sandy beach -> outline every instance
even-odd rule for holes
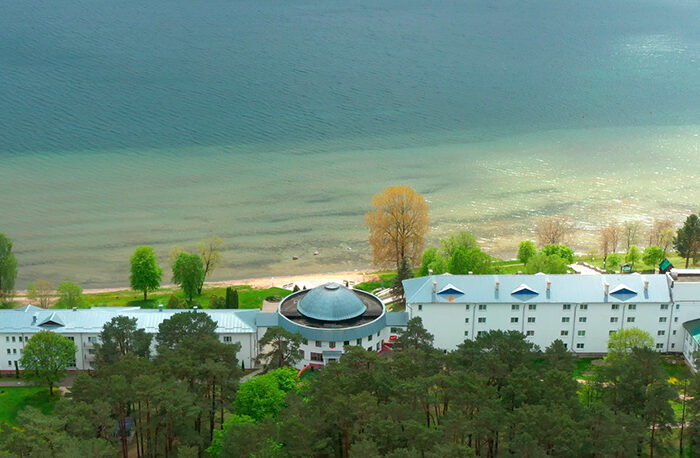
[[[328,282],[333,282],[343,283],[347,282],[351,285],[357,283],[374,280],[378,278],[376,274],[369,272],[351,271],[343,272],[307,274],[284,276],[277,276],[217,281],[205,282],[205,287],[223,287],[239,285],[246,285],[256,288],[263,289],[275,287],[289,289],[293,289],[296,284],[301,288],[312,288]],[[84,289],[82,294],[93,294],[115,292],[128,290],[130,288],[124,287],[116,287],[114,288],[104,288]],[[31,302],[27,297],[27,290],[17,290],[15,298],[15,302],[21,305],[25,305]],[[176,288],[178,285],[170,284],[160,286],[163,288]]]

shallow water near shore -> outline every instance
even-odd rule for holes
[[[633,5],[620,0],[597,1],[596,8],[574,1],[552,2],[422,1],[229,1],[195,2],[179,0],[149,2],[61,0],[53,4],[31,1],[0,5],[0,230],[13,239],[19,264],[19,286],[38,278],[75,281],[88,288],[128,284],[128,259],[136,245],[153,245],[163,265],[172,244],[193,248],[200,238],[218,234],[226,244],[225,260],[212,279],[237,278],[370,268],[371,261],[364,219],[372,195],[393,184],[410,184],[430,201],[432,242],[454,230],[472,230],[492,254],[510,256],[542,215],[565,214],[578,224],[574,246],[583,252],[595,244],[595,229],[611,220],[669,218],[679,222],[700,204],[700,5],[694,2],[651,0]]]

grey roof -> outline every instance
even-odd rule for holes
[[[60,333],[99,333],[105,324],[114,317],[120,315],[136,318],[138,327],[142,328],[151,333],[157,332],[159,324],[176,313],[207,313],[218,325],[216,331],[220,333],[257,333],[256,316],[260,313],[258,309],[233,310],[229,309],[205,310],[169,310],[143,309],[131,307],[100,307],[89,309],[72,310],[68,309],[52,309],[48,310],[35,307],[28,310],[33,313],[28,313],[26,306],[20,309],[12,309],[0,310],[0,332],[7,333],[35,333],[45,329]]]
[[[449,302],[449,297],[433,293],[433,281],[437,282],[435,291],[439,291],[449,285],[462,291],[464,294],[452,296],[453,302],[466,303],[510,303],[514,301],[537,303],[574,303],[635,302],[670,303],[671,299],[667,277],[663,275],[620,274],[612,275],[576,275],[572,274],[550,275],[541,274],[529,275],[447,275],[443,274],[416,278],[403,281],[407,303]],[[610,294],[617,290],[623,292],[619,287],[626,288],[623,294]],[[605,283],[609,284],[608,294],[605,294]],[[644,283],[645,279],[649,282],[646,289]]]
[[[356,294],[349,289],[337,283],[332,282],[312,289],[299,301],[297,308],[298,312],[307,317],[322,321],[329,321],[333,322],[347,320],[360,316],[368,309]]]
[[[256,317],[256,325],[260,327],[269,327],[278,326],[279,322],[278,318],[279,316],[277,312],[271,313],[266,313],[260,312]]]
[[[386,326],[407,326],[408,321],[409,317],[407,312],[386,312]]]

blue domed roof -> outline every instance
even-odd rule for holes
[[[324,321],[341,321],[355,318],[363,314],[367,308],[356,294],[351,290],[337,283],[329,283],[310,290],[299,302],[297,309],[301,314],[309,318]]]

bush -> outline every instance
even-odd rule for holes
[[[226,300],[215,295],[211,295],[209,303],[209,308],[214,309],[219,309],[226,308]]]
[[[281,301],[284,298],[278,295],[270,295],[266,297],[265,298],[266,301],[275,302]]]
[[[168,301],[167,306],[168,309],[180,309],[184,308],[184,304],[183,303],[177,296],[173,295],[171,295]]]

